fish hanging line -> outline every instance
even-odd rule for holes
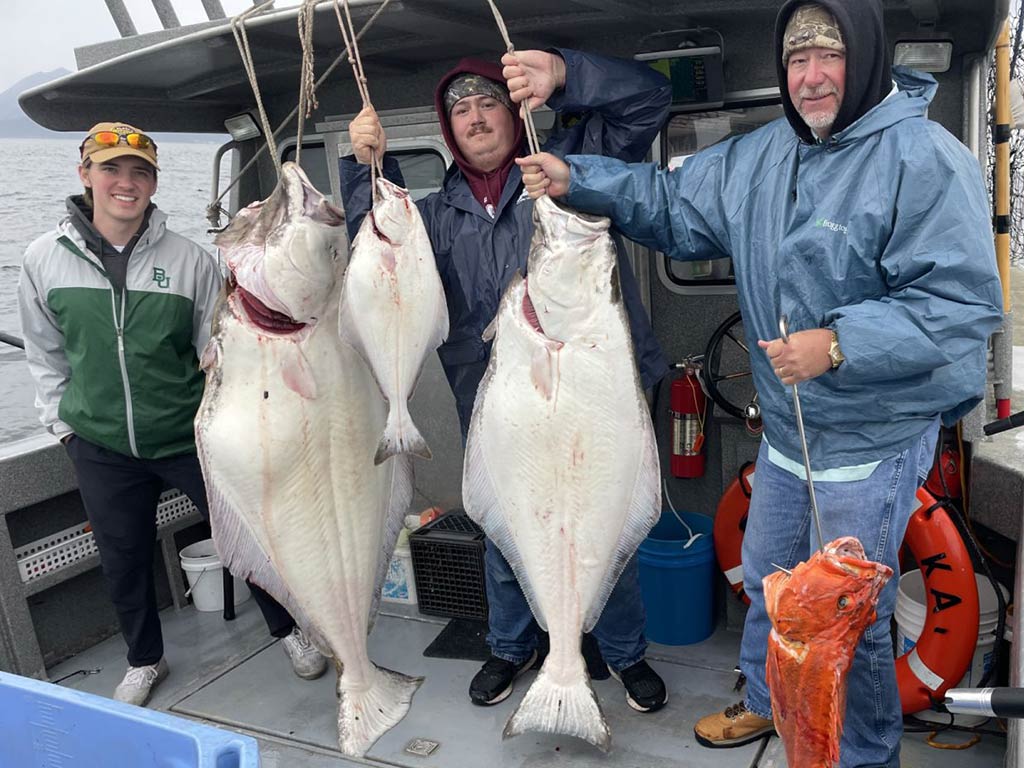
[[[369,94],[367,80],[362,64],[350,11],[349,0],[339,0],[344,5],[345,17],[343,21],[338,0],[334,0],[334,8],[342,35],[349,53],[348,59],[352,68],[364,109],[372,106]],[[380,199],[376,181],[378,176],[383,176],[382,160],[375,148],[371,155],[371,189],[372,199],[375,204]]]
[[[266,109],[263,104],[255,69],[255,64],[249,44],[245,26],[245,22],[250,16],[257,15],[273,5],[274,0],[268,0],[260,5],[251,7],[232,18],[230,23],[232,32],[237,44],[244,68],[254,95],[262,127],[271,151],[271,156],[279,178],[281,170],[281,165]]]
[[[222,214],[230,220],[231,214],[220,204],[223,199],[257,161],[262,153],[271,147],[273,140],[291,121],[299,112],[300,106],[297,104],[273,131],[268,130],[268,126],[264,124],[264,134],[267,138],[265,142],[259,146],[254,154],[231,180],[225,188],[207,207],[206,215],[212,231],[221,231],[220,220]],[[258,87],[255,83],[255,70],[245,34],[245,22],[249,17],[261,12],[272,5],[272,0],[246,10],[231,19],[231,24],[243,63],[259,104]],[[320,86],[334,71],[348,55],[347,47],[332,62],[314,84],[314,88]],[[391,0],[384,0],[354,38],[359,40],[366,33],[389,4]],[[272,152],[277,167],[277,152],[275,143]],[[317,0],[316,4],[334,1],[332,0]],[[261,118],[266,114],[261,105]]]
[[[529,97],[522,104],[528,144],[531,154],[538,154],[540,150],[540,144],[529,104]],[[494,16],[500,33],[506,45],[508,54],[514,54],[515,50],[510,38],[506,25],[500,12],[493,0],[487,0]]]

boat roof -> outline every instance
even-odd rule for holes
[[[252,108],[255,100],[228,20],[129,37],[76,50],[80,71],[28,90],[18,98],[23,111],[38,124],[54,130],[80,131],[112,115],[155,130],[223,133],[225,117]],[[665,33],[700,29],[724,34],[727,44],[733,27],[756,28],[758,44],[763,48],[771,44],[766,32],[783,0],[558,0],[504,0],[499,4],[514,43],[520,48],[572,47],[625,55],[665,47]],[[376,107],[390,109],[424,105],[424,82],[411,83],[424,72],[435,78],[464,56],[493,56],[504,47],[488,7],[482,0],[391,0],[359,44]],[[990,50],[1009,7],[1009,0],[883,0],[889,26],[901,37],[954,40],[954,58]],[[278,98],[295,101],[301,58],[297,29],[297,6],[252,17],[246,26],[261,91],[270,104]],[[314,41],[317,76],[344,50],[332,2],[317,7]],[[355,26],[360,29],[381,3],[376,0],[351,0]],[[335,77],[348,80],[353,93],[348,65],[343,62]],[[354,98],[339,103],[355,106]]]

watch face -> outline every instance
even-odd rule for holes
[[[840,350],[837,342],[833,341],[829,350],[829,355],[833,369],[834,368],[838,367],[845,359]]]

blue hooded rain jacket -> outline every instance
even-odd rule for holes
[[[982,399],[986,380],[986,342],[1001,320],[1001,296],[985,189],[977,160],[951,134],[925,116],[937,86],[932,77],[899,67],[892,70],[899,90],[822,144],[801,141],[785,118],[696,154],[675,172],[598,157],[570,156],[571,184],[566,200],[581,210],[609,216],[622,234],[680,260],[732,257],[747,338],[769,340],[779,337],[779,315],[788,314],[790,332],[825,327],[836,329],[846,360],[840,367],[799,385],[812,466],[815,470],[857,465],[893,455],[912,444],[940,413],[949,425]],[[802,456],[790,391],[776,377],[764,351],[751,346],[752,367],[770,445],[798,463]]]

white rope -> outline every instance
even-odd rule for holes
[[[372,107],[366,75],[362,63],[350,10],[349,0],[340,0],[344,7],[344,20],[342,16],[339,0],[334,1],[334,7],[340,30],[349,54],[348,58],[364,108]],[[383,175],[382,160],[375,149],[371,153],[371,192],[374,203],[378,201],[377,177]]]
[[[270,147],[275,168],[279,177],[281,170],[280,161],[266,110],[263,103],[256,75],[255,66],[245,27],[245,21],[251,16],[256,15],[273,5],[273,0],[269,0],[260,5],[251,7],[231,19],[231,29],[239,49],[240,56],[254,94],[262,126]]]
[[[315,92],[317,87],[314,78],[314,52],[313,31],[316,6],[320,0],[304,0],[297,16],[298,32],[302,52],[300,72],[299,97],[297,123],[295,163],[300,164],[303,131],[306,120],[310,117],[313,110],[319,107]]]
[[[540,143],[529,104],[529,97],[522,102],[524,117],[524,121],[530,153],[535,154],[540,153]],[[493,0],[487,0],[497,23],[500,33],[506,45],[508,54],[514,54],[515,50],[510,38],[506,25],[501,14]]]
[[[230,217],[227,210],[220,204],[224,197],[238,184],[241,179],[258,160],[261,154],[271,148],[272,142],[298,113],[299,107],[297,104],[273,131],[263,130],[267,140],[259,146],[254,154],[231,180],[222,192],[207,206],[207,218],[212,228],[218,228],[221,212]],[[316,81],[315,86],[319,87],[348,56],[348,48],[338,55],[324,72]],[[389,4],[391,0],[384,0],[378,8],[356,36],[357,41],[365,34]],[[272,5],[273,0],[271,0],[256,8],[252,12],[260,11]],[[318,0],[318,4],[333,0]],[[277,157],[275,144],[272,154]],[[243,53],[243,65],[245,61]],[[236,32],[236,42],[238,37]]]

